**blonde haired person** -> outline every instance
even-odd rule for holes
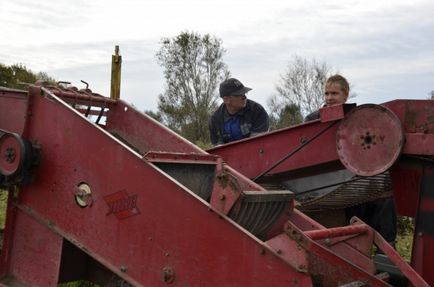
[[[325,106],[331,106],[340,104],[344,104],[348,100],[350,88],[348,81],[342,76],[337,74],[328,78],[325,84],[324,90],[324,94]],[[312,112],[311,114],[307,115],[304,121],[309,121],[319,119],[320,114],[318,109],[318,111]]]

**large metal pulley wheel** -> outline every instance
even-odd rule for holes
[[[380,105],[366,104],[357,107],[350,111],[341,122],[337,130],[337,152],[341,162],[346,168],[355,174],[362,176],[373,176],[384,172],[392,166],[400,156],[404,142],[404,135],[402,126],[398,117],[388,109]]]
[[[5,133],[0,136],[0,174],[4,176],[13,176],[20,172],[23,167],[25,159],[25,144],[22,138],[18,135],[14,133]]]

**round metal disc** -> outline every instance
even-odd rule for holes
[[[21,155],[22,147],[22,143],[18,136],[18,138],[13,134],[5,134],[0,137],[0,173],[5,176],[11,175],[17,172],[21,165],[22,153]]]
[[[357,107],[350,111],[341,122],[337,130],[337,152],[341,162],[347,169],[356,174],[362,176],[371,176],[379,174],[389,169],[398,158],[401,153],[403,147],[404,137],[402,126],[400,120],[393,112],[382,106],[371,104],[365,104]]]

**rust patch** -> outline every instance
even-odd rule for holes
[[[404,123],[407,128],[407,131],[410,132],[415,132],[416,128],[416,121],[417,115],[415,112],[411,111],[409,106],[408,103],[406,103],[405,108]]]

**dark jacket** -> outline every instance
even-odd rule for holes
[[[315,120],[319,119],[320,117],[320,113],[318,109],[317,111],[315,111],[309,114],[304,118],[304,122]]]
[[[219,145],[233,141],[230,134],[224,132],[225,117],[239,117],[241,134],[241,138],[246,138],[256,134],[268,131],[269,127],[269,117],[266,111],[260,104],[248,99],[246,107],[239,111],[233,115],[229,115],[229,114],[224,103],[214,112],[209,121],[209,128],[211,141],[213,145]]]

